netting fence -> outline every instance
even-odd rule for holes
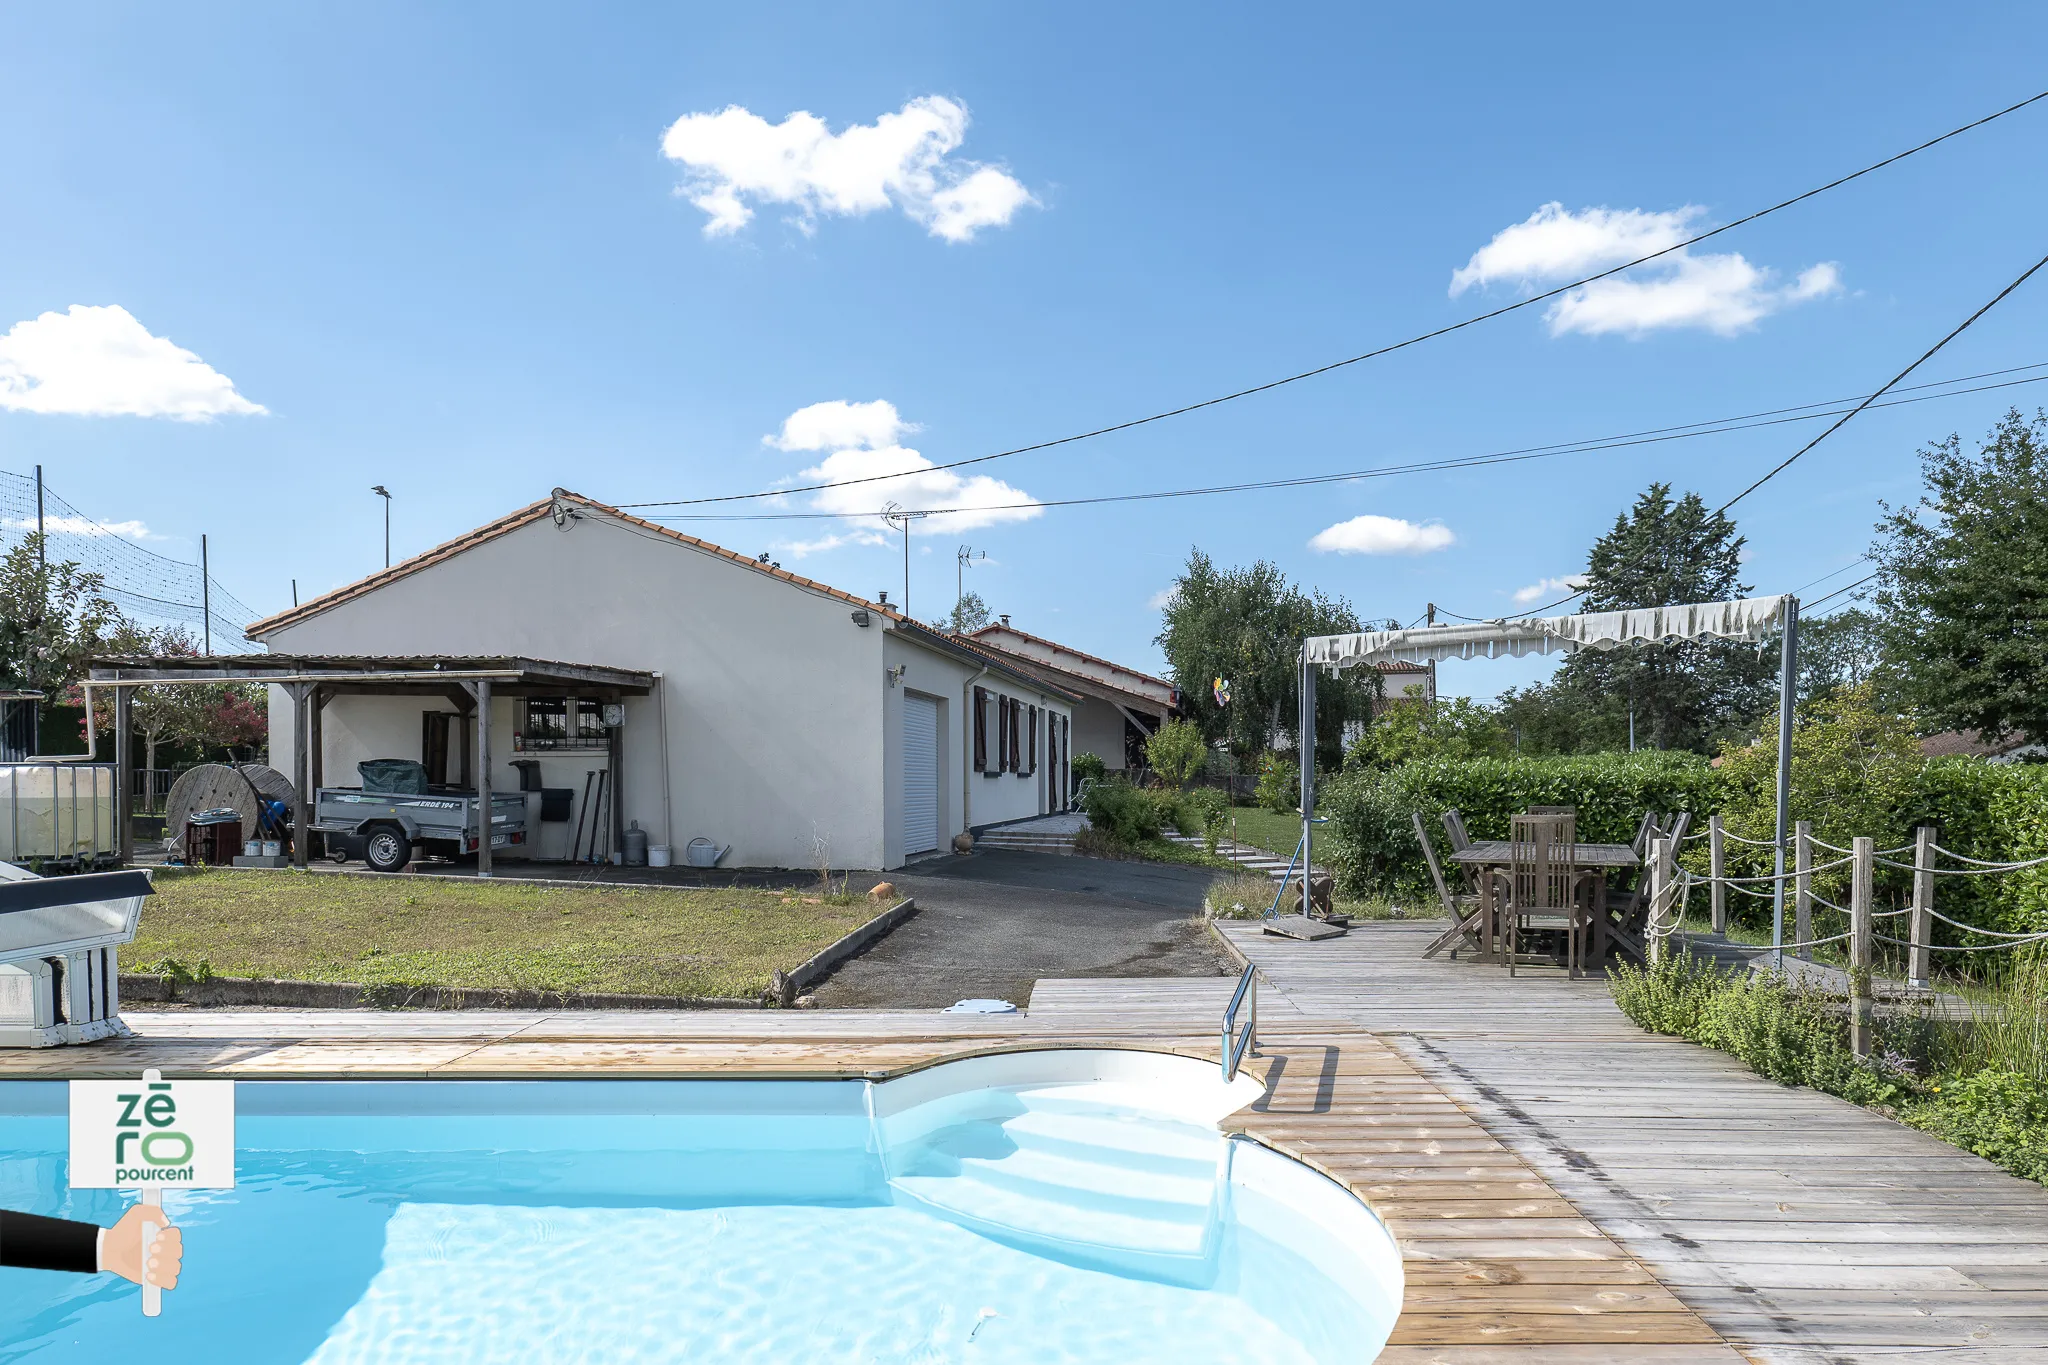
[[[49,563],[72,562],[104,579],[103,595],[127,617],[146,627],[183,626],[197,642],[207,636],[208,615],[213,653],[255,652],[242,633],[260,615],[225,589],[217,579],[203,573],[200,565],[162,555],[137,541],[143,527],[139,520],[113,521],[90,517],[43,483],[41,521],[46,540],[44,553]],[[14,549],[35,532],[38,525],[37,484],[34,476],[0,470],[0,554]]]

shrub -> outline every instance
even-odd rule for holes
[[[1090,780],[1100,782],[1106,777],[1107,769],[1103,759],[1091,752],[1083,752],[1072,757],[1070,761],[1071,774],[1077,782]]]
[[[1412,830],[1411,813],[1419,812],[1442,853],[1449,854],[1438,818],[1444,809],[1458,807],[1473,838],[1508,838],[1512,816],[1532,805],[1568,805],[1576,807],[1578,838],[1590,842],[1628,843],[1645,811],[1692,811],[1697,823],[1719,805],[1719,778],[1703,757],[1682,751],[1649,751],[1546,758],[1431,759],[1408,763],[1386,771],[1354,767],[1325,783],[1318,799],[1319,812],[1328,817],[1330,855],[1347,895],[1411,895],[1427,884],[1427,872]]]
[[[2010,1071],[1983,1071],[1932,1087],[1926,1098],[1906,1108],[1902,1115],[1906,1122],[1994,1162],[2026,1178],[2048,1185],[2048,1082]]]
[[[1160,806],[1150,794],[1119,780],[1103,780],[1090,787],[1082,797],[1083,809],[1097,833],[1121,844],[1129,845],[1156,838],[1162,827]]]
[[[1735,1055],[1760,1074],[1784,1084],[1803,1085],[1862,1104],[1890,1104],[1908,1096],[1900,1071],[1861,1061],[1849,1050],[1847,1017],[1840,998],[1775,974],[1725,973],[1706,959],[1680,952],[1642,971],[1623,965],[1610,978],[1616,1003],[1641,1027],[1697,1041]],[[1881,1019],[1876,1052],[1910,1058],[1912,1038],[1918,1031],[1909,1020]]]
[[[1267,751],[1259,757],[1255,793],[1256,804],[1277,813],[1284,813],[1298,809],[1300,793],[1299,770],[1293,760],[1275,751]]]
[[[1208,748],[1199,727],[1187,720],[1168,720],[1146,742],[1145,750],[1147,765],[1176,788],[1183,788],[1202,770],[1207,758]]]
[[[1203,837],[1208,851],[1212,854],[1216,852],[1228,819],[1229,801],[1223,793],[1213,788],[1200,788],[1187,794],[1181,801],[1181,833]]]

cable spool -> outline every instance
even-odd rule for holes
[[[181,773],[172,785],[165,804],[167,847],[176,847],[182,840],[187,820],[198,812],[230,807],[240,812],[243,830],[253,839],[261,825],[259,799],[282,802],[289,811],[295,796],[291,782],[280,772],[265,765],[200,764]]]

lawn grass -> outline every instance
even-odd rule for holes
[[[1235,831],[1232,835],[1238,842],[1260,848],[1284,858],[1291,856],[1300,843],[1302,820],[1298,812],[1277,813],[1262,807],[1239,806],[1231,809],[1226,817],[1227,822],[1235,821]],[[1318,842],[1322,837],[1319,829]]]
[[[867,897],[748,889],[549,887],[503,881],[368,878],[324,873],[203,871],[158,873],[133,946],[122,954],[132,970],[373,985],[449,986],[704,997],[754,996],[766,988],[772,971],[791,969],[880,911]]]

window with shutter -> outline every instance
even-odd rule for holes
[[[972,729],[973,771],[986,772],[988,767],[987,738],[987,691],[976,686],[973,690]]]
[[[1027,765],[1025,769],[1025,775],[1035,775],[1038,767],[1039,747],[1039,725],[1040,709],[1034,705],[1028,708],[1028,736],[1026,746]]]
[[[1010,763],[1010,756],[1008,744],[1009,728],[1009,698],[997,692],[995,709],[996,743],[996,761],[990,773],[1008,772]]]

